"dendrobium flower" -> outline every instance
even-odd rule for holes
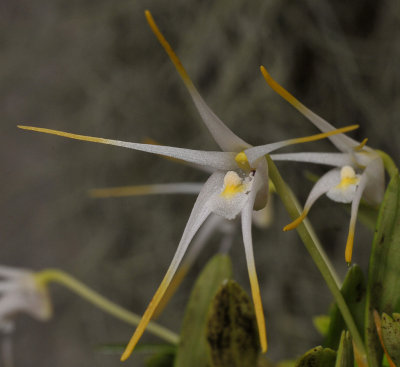
[[[45,321],[51,317],[52,313],[52,309],[50,299],[47,288],[39,283],[36,279],[34,273],[29,271],[5,266],[0,266],[0,329],[4,332],[9,332],[13,330],[14,326],[14,316],[21,312],[26,313],[38,320]]]
[[[329,171],[320,178],[314,186],[307,199],[302,213],[298,219],[286,226],[283,230],[290,230],[296,228],[307,215],[311,207],[318,198],[324,194],[334,201],[345,203],[351,203],[351,215],[348,235],[345,252],[345,260],[350,264],[352,257],[356,219],[361,196],[369,203],[373,205],[379,205],[383,198],[385,185],[384,168],[383,161],[378,153],[366,145],[367,139],[360,143],[343,134],[328,137],[341,153],[318,153],[312,152],[281,154],[272,154],[271,159],[276,160],[287,160],[322,164],[337,167]],[[310,110],[275,81],[262,66],[261,71],[266,81],[271,87],[276,92],[313,123],[322,132],[330,131],[335,128],[325,120]],[[251,154],[247,154],[248,158],[251,159]]]
[[[150,27],[167,53],[184,82],[203,121],[222,151],[202,151],[163,146],[136,143],[79,135],[43,128],[27,126],[18,126],[23,129],[52,134],[74,139],[119,146],[132,149],[161,155],[182,160],[202,169],[210,170],[212,174],[202,187],[195,203],[174,256],[165,276],[145,312],[141,321],[128,344],[121,358],[122,362],[129,357],[140,338],[167,290],[192,239],[205,220],[213,213],[230,220],[241,214],[242,230],[246,258],[259,333],[261,349],[266,353],[267,345],[265,322],[254,259],[251,228],[253,210],[262,209],[266,205],[268,198],[268,169],[265,155],[277,149],[294,144],[308,142],[324,138],[335,134],[352,130],[358,127],[357,125],[307,137],[287,140],[280,142],[253,147],[233,133],[215,114],[208,106],[200,95],[177,56],[156,25],[149,11],[145,12]]]

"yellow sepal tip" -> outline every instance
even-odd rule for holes
[[[354,242],[354,230],[350,230],[347,240],[345,251],[345,261],[349,264],[351,264],[352,259],[352,255]]]
[[[298,218],[289,224],[284,227],[283,230],[283,231],[287,231],[292,230],[298,227],[306,217],[308,212],[305,209]]]
[[[153,18],[151,13],[149,10],[145,10],[145,16],[148,23],[152,31],[167,54],[186,85],[190,89],[194,89],[193,84],[190,78],[178,57],[167,40],[165,38],[161,32]]]
[[[368,138],[365,138],[359,145],[353,148],[354,151],[361,151],[364,147],[368,141]]]
[[[110,140],[107,139],[88,136],[69,133],[57,130],[45,128],[35,127],[31,126],[17,125],[18,128],[26,130],[44,133],[59,136],[77,140],[93,142],[105,144],[109,144]]]
[[[265,80],[270,87],[283,98],[288,102],[294,106],[296,108],[301,110],[306,109],[304,105],[285,89],[273,79],[264,66],[260,65],[260,70]]]
[[[255,271],[255,269],[250,270],[250,279],[252,295],[253,300],[254,304],[257,324],[258,328],[260,343],[262,353],[266,353],[268,348],[266,330],[265,322],[265,318],[262,304],[258,281]]]

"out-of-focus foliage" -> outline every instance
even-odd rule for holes
[[[207,332],[207,319],[211,303],[222,283],[232,277],[232,269],[229,257],[225,255],[215,255],[208,263],[197,280],[191,293],[188,305],[187,305],[180,335],[180,342],[178,348],[174,367],[181,367],[191,366],[208,367]]]

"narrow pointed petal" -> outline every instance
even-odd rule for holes
[[[269,155],[273,161],[289,161],[304,162],[320,164],[341,167],[347,165],[352,165],[353,161],[352,157],[346,153],[329,153],[307,152],[303,152],[299,153],[293,153],[273,154]]]
[[[254,203],[257,192],[257,188],[261,187],[260,177],[256,172],[253,185],[253,189],[249,195],[249,199],[242,211],[242,230],[247,264],[250,281],[252,296],[254,304],[259,334],[261,349],[264,354],[267,350],[267,340],[265,320],[258,280],[255,267],[253,248],[251,227],[252,223],[252,215]]]
[[[146,10],[145,15],[151,29],[166,52],[180,75],[193,100],[195,105],[203,120],[213,137],[222,150],[227,151],[240,151],[250,146],[230,130],[215,114],[208,106],[198,92],[182,64],[170,45],[163,35],[160,31],[153,18],[150,11]]]
[[[204,166],[193,163],[186,162],[180,159],[172,158],[165,156],[161,156],[164,158],[173,162],[183,164],[201,170],[210,174],[214,172],[214,169]],[[154,145],[163,145],[151,138],[147,138],[143,140],[142,143]]]
[[[139,185],[126,186],[107,188],[93,189],[89,191],[89,196],[96,198],[106,198],[115,197],[136,196],[151,195],[164,194],[198,194],[201,190],[203,183],[169,183],[165,184]]]
[[[271,88],[295,108],[313,123],[319,130],[323,132],[327,132],[335,129],[336,128],[319,116],[313,112],[305,106],[291,94],[275,81],[267,71],[264,66],[261,66],[260,69],[266,81]],[[344,135],[338,135],[329,137],[332,143],[340,150],[344,152],[349,151],[358,146],[360,143]]]
[[[248,159],[252,163],[257,159],[275,150],[288,146],[296,144],[305,143],[319,140],[330,137],[335,135],[340,134],[357,129],[360,125],[351,125],[342,128],[333,130],[326,132],[305,137],[289,139],[280,142],[272,143],[260,146],[252,147],[244,151]]]
[[[168,269],[166,274],[144,314],[140,322],[121,357],[121,361],[125,361],[129,357],[146,328],[154,313],[157,307],[164,295],[175,274],[184,255],[193,237],[202,224],[207,218],[211,212],[208,202],[219,187],[221,179],[223,179],[223,174],[217,172],[212,174],[205,184],[196,201],[173,259]]]
[[[295,228],[304,220],[312,206],[318,198],[329,191],[333,187],[334,187],[340,183],[340,169],[334,169],[329,171],[319,179],[312,189],[307,199],[305,204],[304,209],[299,218],[294,221],[286,226],[282,229],[285,231],[291,230]]]
[[[360,178],[360,180],[353,200],[351,206],[351,214],[349,227],[349,231],[346,244],[345,253],[345,261],[349,264],[351,263],[354,241],[355,228],[358,210],[361,198],[363,194],[365,188],[368,182],[368,174],[367,172],[368,166],[364,171]]]
[[[72,139],[93,142],[110,145],[118,146],[130,149],[166,156],[183,160],[187,162],[206,166],[215,169],[227,170],[237,168],[236,164],[234,160],[235,153],[221,152],[201,151],[174,147],[135,143],[94,137],[75,134],[60,131],[51,129],[19,125],[18,127],[22,129],[45,133],[64,137]]]
[[[154,314],[153,319],[156,319],[161,313],[177,290],[199,254],[206,244],[212,235],[222,223],[225,219],[217,215],[211,214],[200,228],[192,242],[187,252],[187,254],[184,258],[181,265],[177,271],[166,291]]]

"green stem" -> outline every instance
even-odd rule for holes
[[[71,290],[97,307],[119,319],[131,325],[137,326],[141,320],[140,316],[110,301],[98,293],[88,287],[73,277],[62,271],[57,269],[46,269],[35,274],[36,281],[45,286],[51,282],[59,283]],[[173,344],[178,344],[179,340],[179,336],[173,332],[151,321],[147,327],[148,331],[166,341]]]
[[[376,151],[382,159],[386,170],[390,176],[392,178],[396,173],[397,175],[398,170],[395,164],[390,156],[384,152],[380,150],[376,150]]]
[[[298,233],[314,262],[321,273],[327,285],[330,290],[352,336],[358,351],[362,358],[366,360],[366,353],[364,344],[351,313],[340,291],[340,283],[333,267],[321,246],[309,222],[305,219],[297,228]],[[274,184],[277,192],[290,215],[293,220],[299,217],[301,213],[299,203],[280,175],[278,170],[269,156],[267,156],[268,165],[270,178]]]

